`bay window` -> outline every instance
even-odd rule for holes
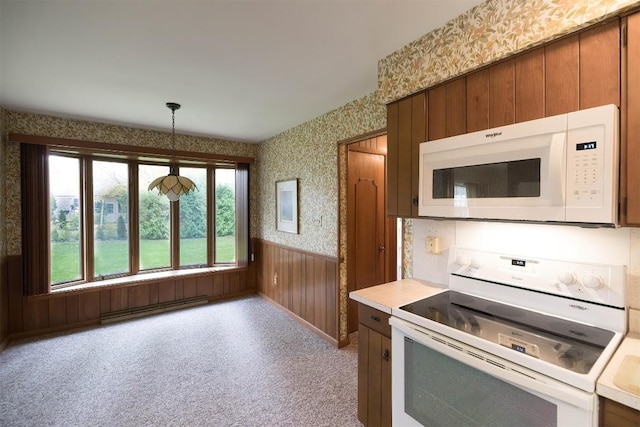
[[[194,274],[209,273],[204,268],[246,268],[249,264],[249,172],[253,157],[163,149],[150,146],[127,145],[14,133],[9,133],[9,141],[20,143],[22,242],[22,276],[24,296],[38,295],[75,285],[127,284],[146,279],[142,275],[154,272],[153,278],[174,277],[171,270],[200,268]],[[171,204],[167,198],[147,189],[152,179],[168,174],[172,163],[182,176],[190,177],[197,185],[197,191]],[[190,275],[187,270],[179,276]]]

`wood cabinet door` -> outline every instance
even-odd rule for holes
[[[445,109],[445,129],[447,137],[458,135],[466,133],[466,79],[463,77],[453,80],[445,85],[446,90]]]
[[[539,48],[522,55],[515,59],[515,123],[542,118],[545,116],[545,95],[544,90],[545,86],[544,65],[544,48]]]
[[[576,35],[555,42],[545,47],[545,116],[551,116],[578,110],[579,108],[579,37]]]
[[[427,140],[427,94],[426,90],[411,97],[412,105],[411,112],[412,116],[411,127],[411,211],[410,216],[414,218],[418,217],[419,177],[419,165],[420,161],[419,150],[420,144]]]
[[[386,212],[387,216],[398,216],[398,156],[399,152],[398,141],[398,118],[399,102],[392,102],[387,107],[387,139],[386,188],[387,192],[386,201]]]
[[[628,17],[626,26],[627,42],[625,49],[625,74],[626,86],[624,92],[623,112],[622,119],[622,139],[621,176],[621,196],[626,202],[626,209],[622,213],[622,224],[640,225],[640,12]]]
[[[412,212],[411,200],[412,198],[412,142],[411,138],[412,124],[412,99],[410,97],[404,99],[399,102],[398,124],[398,184],[397,193],[398,197],[397,206],[397,216],[402,217],[410,217]]]
[[[428,116],[427,118],[428,140],[434,140],[457,135],[462,134],[466,132],[466,78],[462,77],[451,81],[440,86],[430,89],[427,93]]]
[[[386,212],[388,216],[407,217],[418,217],[418,211],[419,157],[419,144],[427,140],[427,95],[425,91],[390,104],[387,108],[387,127],[388,137],[387,166],[387,207]]]
[[[391,426],[391,339],[362,324],[359,325],[358,342],[358,419],[366,426]]]
[[[515,123],[515,64],[514,60],[509,60],[490,67],[489,82],[489,127],[492,128]]]
[[[594,28],[580,34],[579,58],[579,73],[580,109],[586,109],[602,105],[611,104],[620,105],[620,22],[616,20]]]
[[[608,399],[600,397],[600,416],[599,425],[603,427],[637,427],[640,423],[640,412],[632,408]]]
[[[430,89],[427,94],[428,116],[428,140],[435,140],[443,138],[447,136],[446,127],[446,84]]]
[[[466,78],[466,84],[467,94],[466,94],[467,132],[473,132],[483,130],[489,128],[489,69],[487,68],[469,74]]]

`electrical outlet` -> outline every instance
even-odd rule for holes
[[[435,255],[440,254],[441,250],[440,245],[440,238],[436,237],[427,237],[426,240],[426,245],[427,253],[429,254],[433,254]]]

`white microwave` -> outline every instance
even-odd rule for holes
[[[419,216],[440,218],[543,222],[576,223],[593,226],[613,226],[617,225],[618,205],[619,122],[618,108],[613,104],[427,142],[420,144]]]

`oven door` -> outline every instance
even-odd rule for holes
[[[596,426],[598,402],[595,393],[587,393],[487,353],[392,316],[390,321],[392,328],[392,410],[393,424],[399,426],[452,426],[457,425],[492,426],[565,426],[569,425]]]
[[[567,117],[563,115],[513,125],[488,131],[476,132],[420,144],[419,216],[434,217],[548,221],[565,221],[566,139]]]

